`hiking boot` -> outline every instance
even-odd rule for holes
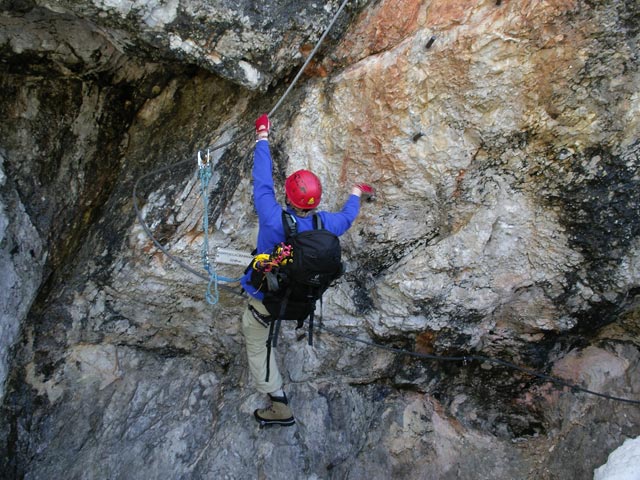
[[[275,397],[268,394],[271,400],[271,404],[268,408],[255,410],[254,415],[261,427],[273,425],[288,426],[292,426],[295,422],[292,412],[288,405],[288,401],[285,395],[281,397]]]

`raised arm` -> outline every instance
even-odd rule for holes
[[[350,195],[340,212],[321,212],[321,216],[323,220],[324,228],[339,236],[346,232],[349,229],[359,213],[361,199],[372,199],[374,196],[374,191],[372,187],[363,183],[354,186]]]
[[[256,121],[256,130],[257,138],[254,153],[254,159],[252,175],[253,177],[253,193],[254,205],[261,223],[267,221],[277,215],[281,208],[276,198],[272,173],[272,160],[269,145],[268,138],[270,123],[266,114],[259,117]]]

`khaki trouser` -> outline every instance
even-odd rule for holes
[[[272,349],[269,360],[269,381],[265,382],[267,359],[267,342],[269,331],[269,324],[258,320],[248,306],[252,306],[258,312],[263,315],[268,316],[268,312],[262,303],[257,299],[250,297],[248,305],[243,314],[242,321],[242,329],[245,340],[249,369],[257,390],[261,393],[271,393],[281,388],[283,384],[281,375],[277,366],[275,358],[275,350]]]

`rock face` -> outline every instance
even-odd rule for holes
[[[45,65],[64,74],[81,74],[116,73],[119,62],[133,58],[162,63],[166,62],[196,65],[251,89],[263,89],[289,72],[302,58],[301,47],[315,41],[326,28],[340,2],[332,1],[319,3],[287,1],[257,2],[243,1],[115,0],[77,1],[73,0],[39,1],[2,1],[4,9],[2,40],[12,63],[30,62],[23,67],[37,70]],[[343,26],[347,18],[341,18]]]
[[[625,439],[640,435],[639,406],[570,391],[544,379],[488,361],[464,363],[414,359],[364,342],[421,354],[499,358],[608,395],[640,400],[640,139],[639,8],[636,2],[539,2],[381,1],[353,3],[345,10],[301,82],[272,117],[276,183],[297,168],[312,168],[324,182],[324,209],[339,209],[352,183],[364,180],[376,185],[378,201],[364,205],[355,226],[342,238],[348,272],[324,297],[324,325],[312,347],[286,326],[278,350],[297,423],[293,429],[257,430],[251,411],[263,404],[248,380],[239,320],[244,303],[236,287],[222,288],[216,306],[203,301],[207,282],[168,259],[144,232],[133,211],[132,189],[137,180],[140,212],[156,239],[197,273],[202,272],[203,208],[195,152],[237,138],[236,142],[212,151],[213,175],[209,189],[209,245],[251,251],[257,226],[251,202],[251,139],[245,135],[258,115],[272,108],[338,8],[338,2],[157,1],[2,1],[0,98],[0,264],[2,272],[0,383],[0,470],[3,478],[163,478],[415,478],[434,479],[523,478],[588,478]],[[220,274],[237,277],[243,268],[219,266]]]

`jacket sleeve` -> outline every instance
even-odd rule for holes
[[[356,195],[351,194],[345,203],[340,212],[320,212],[320,215],[323,221],[324,228],[339,236],[345,233],[349,229],[359,213],[360,207],[360,198]]]
[[[253,199],[259,222],[258,237],[256,243],[256,249],[258,253],[269,252],[283,235],[281,216],[281,208],[276,199],[272,174],[272,161],[268,141],[262,140],[256,143],[252,173],[253,183]],[[261,300],[263,296],[262,292],[256,290],[251,284],[251,271],[249,268],[241,280],[241,284],[246,292],[253,297]]]
[[[281,213],[281,208],[276,198],[272,173],[272,160],[268,141],[257,141],[254,153],[253,174],[253,193],[254,205],[256,209],[261,227],[270,223],[274,218],[279,221]]]

